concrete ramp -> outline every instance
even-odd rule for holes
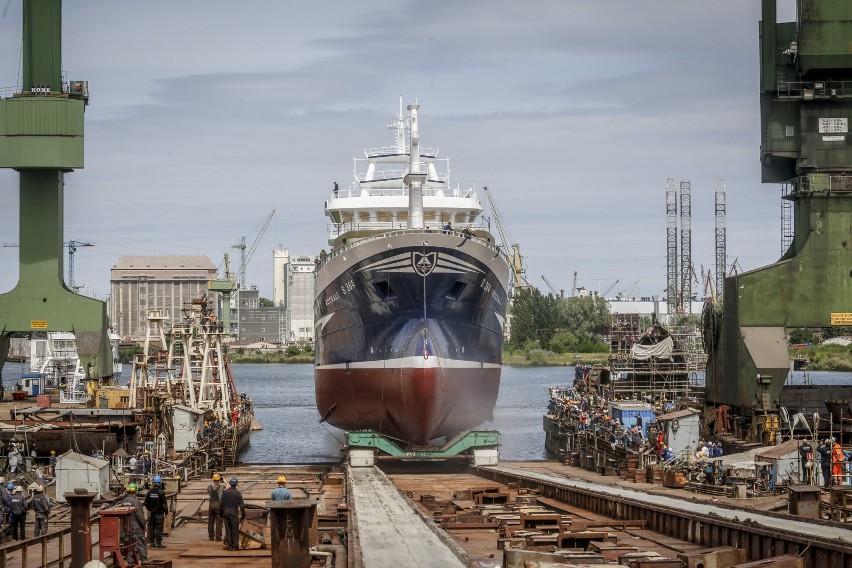
[[[468,566],[439,535],[437,527],[430,527],[407,500],[376,467],[354,467],[349,469],[349,475],[358,541],[364,566],[368,568],[395,567],[464,567]]]

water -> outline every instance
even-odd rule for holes
[[[254,400],[256,417],[265,429],[252,434],[250,447],[240,458],[247,463],[264,463],[332,461],[339,459],[339,451],[344,439],[342,431],[320,423],[314,400],[313,366],[308,364],[301,365],[271,364],[231,365],[239,390],[248,394]],[[541,368],[504,368],[502,375],[494,422],[485,424],[483,428],[499,430],[502,437],[501,457],[505,459],[543,459],[545,455],[542,416],[547,406],[549,385],[565,384],[574,372],[572,367],[545,367]]]
[[[236,364],[232,366],[238,391],[247,393],[254,400],[256,417],[264,430],[252,433],[250,446],[240,458],[247,463],[300,463],[334,461],[339,458],[339,450],[344,439],[342,431],[320,423],[314,400],[313,366],[309,364]],[[498,430],[501,434],[501,458],[509,460],[529,460],[544,459],[544,433],[542,429],[542,416],[547,407],[550,385],[568,385],[573,381],[574,367],[543,367],[521,368],[503,367],[501,385],[493,422],[485,424],[483,428]],[[852,373],[823,372],[813,371],[806,375],[801,372],[791,374],[790,384],[802,384],[808,380],[813,384],[852,384]],[[7,362],[3,369],[3,384],[8,390],[20,377],[24,365]],[[129,365],[125,365],[124,380],[129,378]]]

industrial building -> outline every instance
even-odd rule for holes
[[[178,321],[182,318],[181,309],[193,299],[206,294],[215,303],[215,293],[208,292],[207,282],[217,277],[217,268],[207,256],[121,256],[111,270],[109,312],[110,320],[115,332],[125,341],[139,342],[145,339],[147,311],[156,308],[172,322]]]
[[[260,293],[255,285],[246,290],[239,290],[232,296],[231,307],[231,335],[236,337],[238,344],[244,346],[256,344],[282,344],[282,329],[284,325],[286,312],[284,307],[277,304],[273,307],[260,305]]]
[[[308,345],[314,342],[314,315],[313,310],[314,288],[314,273],[316,266],[316,258],[308,255],[291,256],[287,249],[279,248],[273,252],[273,304],[285,308],[285,319],[281,334],[281,343],[288,344]]]

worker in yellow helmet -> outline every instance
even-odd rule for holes
[[[224,486],[221,482],[221,475],[215,472],[212,476],[212,483],[207,487],[209,504],[208,509],[208,540],[222,542],[223,521],[222,510],[222,498]]]
[[[290,491],[286,486],[286,477],[282,475],[278,477],[278,487],[272,491],[271,500],[292,500],[292,495]]]
[[[131,482],[126,488],[126,494],[120,506],[129,507],[134,507],[137,509],[132,513],[131,530],[137,552],[139,556],[142,560],[146,560],[148,553],[145,539],[146,521],[141,502],[137,499],[137,485]]]

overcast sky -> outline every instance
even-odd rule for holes
[[[745,270],[775,262],[780,255],[781,207],[779,186],[759,183],[758,0],[687,2],[681,0],[443,1],[187,1],[66,1],[63,13],[63,67],[69,80],[88,80],[92,100],[86,112],[85,168],[66,175],[65,240],[94,241],[97,246],[77,251],[74,277],[87,294],[103,298],[109,293],[109,271],[121,255],[203,254],[219,265],[228,251],[235,269],[239,253],[230,247],[246,234],[250,243],[264,217],[274,208],[277,212],[249,267],[247,280],[272,297],[272,250],[281,244],[296,254],[314,254],[327,245],[323,205],[335,180],[346,188],[352,177],[352,161],[364,148],[392,144],[394,134],[385,127],[400,103],[420,102],[422,144],[450,157],[453,179],[464,187],[488,185],[513,239],[520,244],[530,282],[547,291],[541,275],[568,291],[575,270],[581,287],[619,291],[661,296],[666,283],[665,181],[668,176],[692,182],[693,259],[697,270],[715,267],[714,179],[727,180],[727,254]],[[21,1],[0,0],[0,87],[20,85]],[[18,241],[18,175],[1,170],[0,242]],[[0,248],[0,291],[9,291],[17,282],[17,248]],[[779,20],[793,20],[791,0],[781,0]]]

